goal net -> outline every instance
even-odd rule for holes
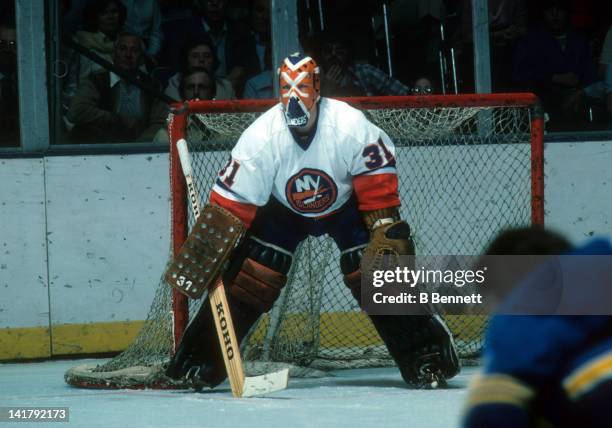
[[[498,232],[509,227],[543,223],[543,125],[535,96],[528,94],[496,94],[417,97],[385,97],[353,98],[344,100],[362,110],[371,121],[386,131],[395,143],[402,216],[411,226],[418,255],[479,255]],[[393,361],[368,318],[360,309],[343,283],[339,265],[340,254],[330,237],[307,238],[297,249],[287,283],[273,309],[259,320],[242,344],[246,370],[252,374],[269,371],[271,365],[290,366],[292,375],[316,375],[327,369],[392,365]],[[170,116],[169,131],[171,141],[170,172],[172,199],[172,252],[178,251],[194,221],[188,209],[187,194],[174,143],[182,138],[186,139],[191,154],[195,181],[201,197],[206,198],[218,174],[227,161],[231,150],[241,134],[261,113],[274,105],[272,100],[190,102]],[[160,282],[143,329],[129,348],[111,361],[96,367],[75,367],[65,374],[68,383],[85,387],[184,387],[180,382],[172,382],[164,377],[161,369],[201,302],[188,300]],[[463,359],[477,358],[481,348],[486,319],[484,315],[445,315]]]

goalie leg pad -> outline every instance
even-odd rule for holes
[[[442,319],[437,315],[426,315],[422,316],[410,315],[403,316],[372,316],[371,318],[376,328],[398,366],[403,378],[411,387],[420,388],[433,388],[446,385],[446,380],[456,375],[460,369],[460,364],[455,344],[451,333]]]
[[[354,298],[356,299],[359,305],[361,305],[361,271],[356,271],[352,273],[344,276],[344,283],[349,289]]]
[[[272,306],[279,296],[281,291],[287,280],[286,275],[275,271],[252,259],[248,258],[244,262],[240,271],[231,286],[230,291],[234,298],[259,309],[263,312],[267,312]]]
[[[190,323],[183,336],[176,352],[171,359],[166,370],[166,375],[174,379],[179,379],[183,378],[189,380],[194,388],[199,391],[204,387],[214,387],[223,381],[226,376],[223,358],[215,331],[215,326],[209,301],[207,296],[202,303],[198,313]]]
[[[286,281],[286,275],[291,267],[292,255],[249,237],[232,255],[230,265],[223,278],[226,288],[227,298],[237,338],[239,344],[263,312],[270,308]],[[175,354],[169,364],[165,374],[172,378],[189,378],[196,390],[217,385],[226,378],[226,371],[220,346],[215,331],[215,326],[208,296],[203,302],[196,316],[190,323]]]
[[[206,387],[212,388],[222,382],[227,376],[222,353],[218,338],[215,332],[216,328],[208,297],[206,297],[194,319],[190,323],[182,338],[177,351],[170,361],[166,370],[166,375],[174,379],[184,378],[189,380],[194,388],[198,391]],[[258,309],[231,298],[228,294],[227,299],[234,326],[237,339],[239,344],[262,313]]]
[[[460,363],[452,335],[441,318],[436,315],[428,315],[418,316],[414,315],[398,316],[374,315],[370,317],[376,329],[399,368],[403,378],[410,386],[417,388],[444,386],[446,380],[457,374],[460,369]],[[363,248],[353,250],[342,254],[340,262],[345,284],[350,290],[356,300],[361,302],[361,271],[359,267]]]
[[[340,260],[340,264],[341,270],[344,275],[343,279],[345,284],[349,289],[354,298],[356,299],[359,305],[361,305],[361,272],[359,268],[364,249],[363,245],[362,247],[351,249],[342,253]]]
[[[230,294],[237,300],[262,312],[267,312],[273,305],[287,281],[287,274],[291,266],[292,258],[288,252],[255,239],[251,238],[246,243],[236,261],[236,266],[240,264],[238,269],[234,268],[229,270],[237,273],[233,274],[233,280],[228,281]]]

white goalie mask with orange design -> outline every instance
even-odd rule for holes
[[[295,53],[285,58],[278,70],[280,89],[280,100],[283,106],[285,116],[288,126],[295,127],[302,127],[307,125],[312,111],[320,97],[320,85],[319,68],[313,59],[300,53]]]

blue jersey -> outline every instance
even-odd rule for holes
[[[565,316],[553,315],[547,316],[497,315],[492,317],[486,338],[485,357],[485,372],[508,374],[536,386],[543,385],[551,379],[563,376],[567,362],[601,341],[612,337],[612,316],[589,316],[585,315]],[[612,247],[607,239],[596,239],[573,251],[567,255],[612,255]],[[513,294],[509,299],[515,299],[523,293],[527,296],[529,292],[529,285],[537,278],[537,274],[529,277]],[[585,288],[591,284],[571,284],[577,293],[589,293]],[[607,269],[606,278],[612,278],[612,263]],[[577,265],[582,269],[589,269],[588,262]]]

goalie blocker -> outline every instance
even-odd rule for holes
[[[209,288],[216,280],[220,274],[232,250],[244,233],[244,226],[242,222],[228,211],[219,206],[207,205],[199,217],[190,234],[178,254],[167,268],[164,277],[166,283],[189,297],[196,299],[201,297],[205,290]]]

